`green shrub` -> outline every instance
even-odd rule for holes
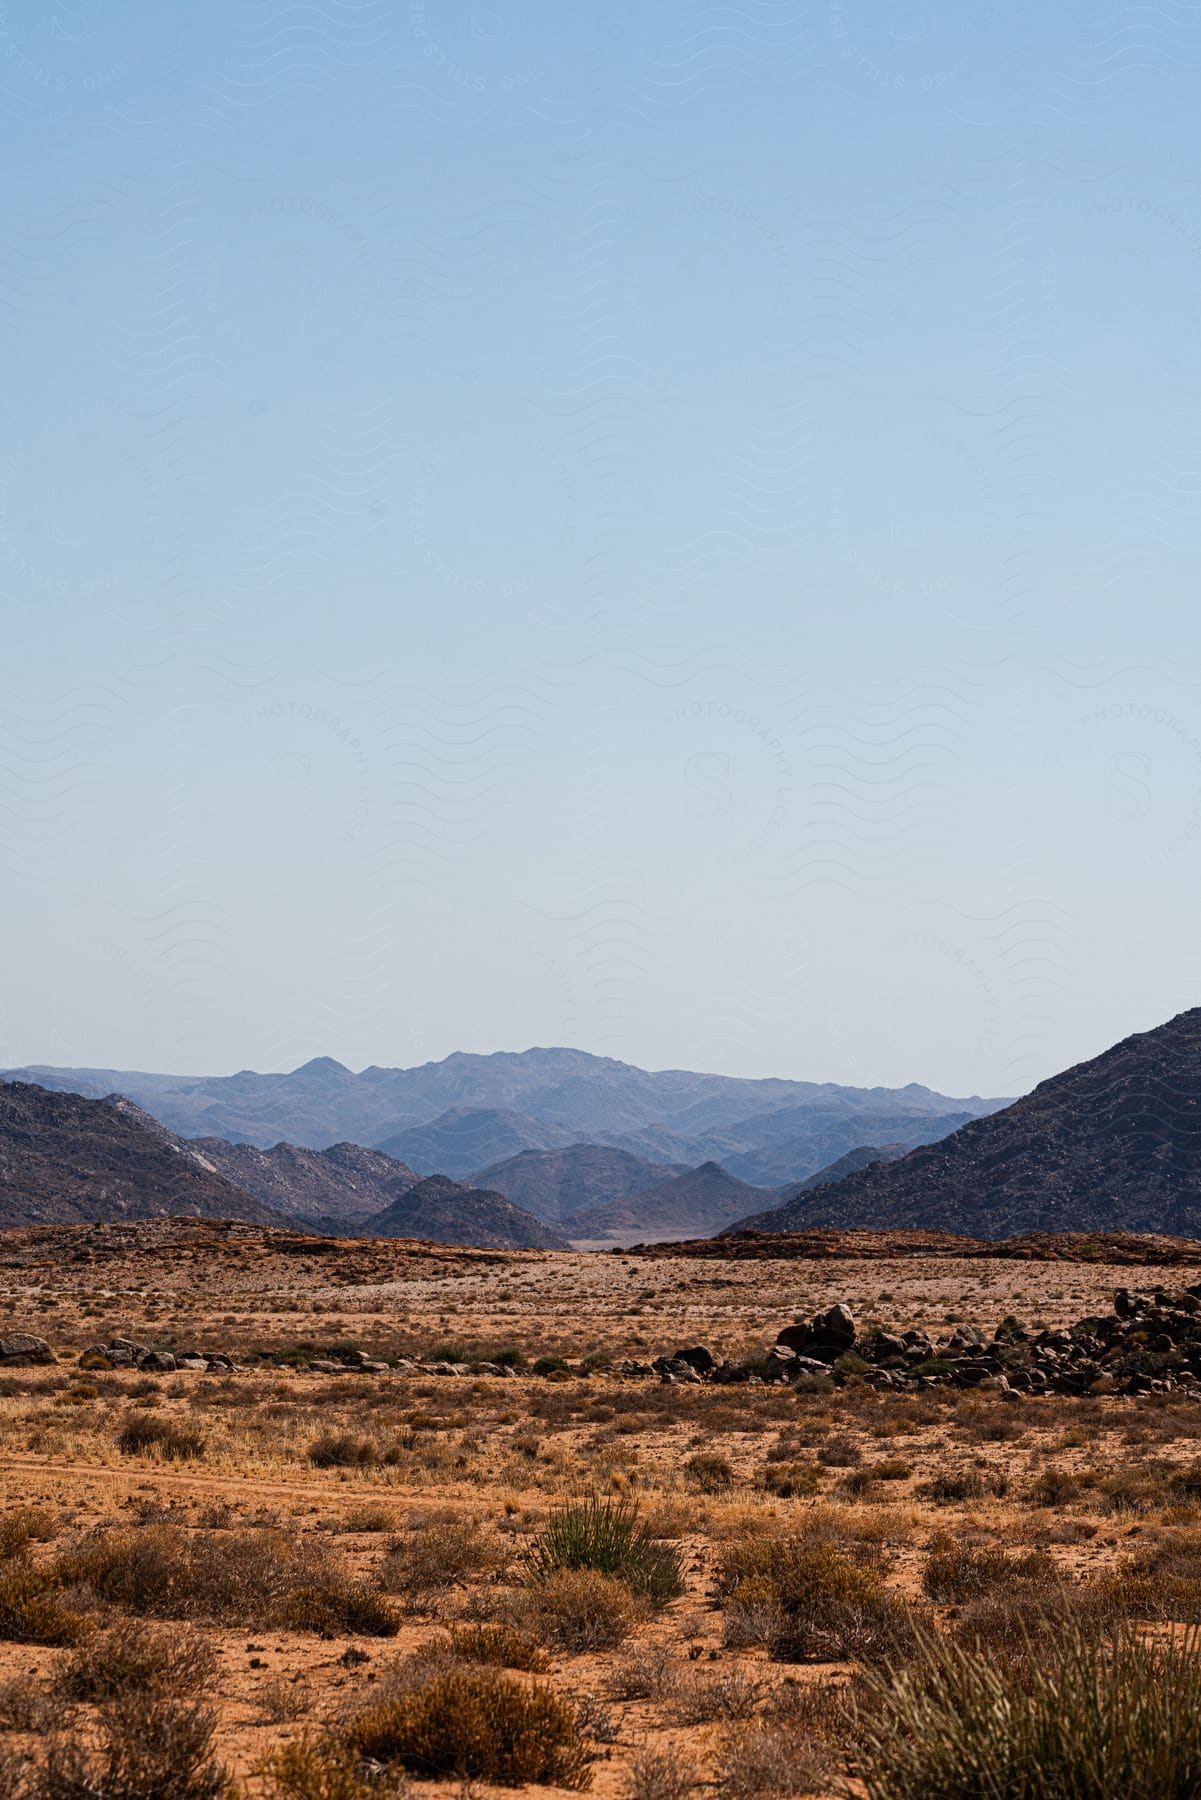
[[[1158,1646],[1127,1639],[1113,1644],[1073,1629],[1033,1656],[1005,1659],[981,1656],[930,1635],[900,1671],[864,1672],[858,1714],[857,1773],[867,1800],[1109,1800],[1185,1800],[1201,1791],[1201,1665],[1194,1636]]]
[[[538,1783],[581,1789],[589,1784],[589,1752],[583,1742],[577,1713],[547,1688],[523,1684],[496,1670],[484,1668],[437,1673],[425,1685],[371,1705],[350,1722],[344,1735],[349,1748],[359,1756],[384,1765],[398,1764],[420,1777],[491,1781],[503,1785]]]
[[[622,1579],[636,1596],[658,1609],[684,1592],[683,1555],[677,1545],[654,1539],[632,1502],[595,1498],[571,1503],[554,1513],[526,1551],[525,1570],[531,1581],[542,1581],[559,1570],[590,1569]]]
[[[542,1376],[569,1372],[570,1366],[568,1362],[561,1357],[553,1355],[542,1355],[535,1360],[532,1366],[532,1371],[535,1375]]]

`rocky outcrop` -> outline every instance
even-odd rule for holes
[[[175,1352],[150,1348],[132,1339],[117,1334],[105,1344],[92,1345],[80,1353],[77,1365],[82,1371],[135,1370],[147,1373],[167,1374],[179,1371],[228,1373],[236,1370],[239,1366],[232,1357],[222,1352],[186,1349]]]

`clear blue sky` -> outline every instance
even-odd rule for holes
[[[369,0],[157,6],[118,0],[5,0],[0,14],[0,119],[6,175],[0,267],[6,425],[0,457],[0,571],[6,619],[0,717],[0,1058],[218,1072],[333,1055],[354,1066],[566,1042],[646,1064],[1007,1093],[1201,999],[1201,682],[1197,598],[1201,551],[1201,22],[1194,7],[762,1],[734,6],[600,0],[594,7]]]

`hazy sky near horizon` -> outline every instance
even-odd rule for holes
[[[1179,4],[956,5],[919,0],[549,5],[438,0],[218,0],[201,8],[87,0],[5,0],[0,12],[0,308],[7,426],[0,449],[0,929],[0,1066],[34,1061],[204,1072],[287,1067],[326,1053],[356,1068],[533,1044],[569,1044],[645,1064],[1007,1094],[1201,1000],[1201,529],[1201,11]]]

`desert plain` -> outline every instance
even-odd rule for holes
[[[867,1792],[862,1736],[884,1670],[904,1665],[923,1631],[1004,1663],[1056,1619],[1157,1632],[1201,1618],[1201,1393],[1015,1395],[976,1389],[881,1389],[858,1375],[693,1383],[663,1379],[654,1360],[689,1345],[756,1369],[781,1328],[842,1302],[860,1332],[915,1330],[937,1343],[961,1325],[1057,1330],[1112,1308],[1115,1289],[1182,1288],[1201,1271],[1103,1261],[887,1253],[792,1258],[483,1251],[164,1221],[8,1232],[0,1249],[0,1330],[43,1337],[54,1361],[0,1367],[0,1794],[139,1793],[129,1740],[185,1715],[177,1773],[159,1771],[157,1792],[346,1800],[372,1793],[489,1794],[529,1780],[543,1792],[669,1800],[706,1792],[730,1800]],[[497,1688],[538,1696],[530,1761],[493,1766],[457,1712],[494,1703]],[[577,1526],[590,1509],[642,1546],[623,1574],[580,1565]],[[200,1365],[164,1371],[122,1364],[122,1343]],[[413,1698],[438,1683],[443,1712],[413,1723]],[[383,1729],[399,1706],[409,1738]]]

